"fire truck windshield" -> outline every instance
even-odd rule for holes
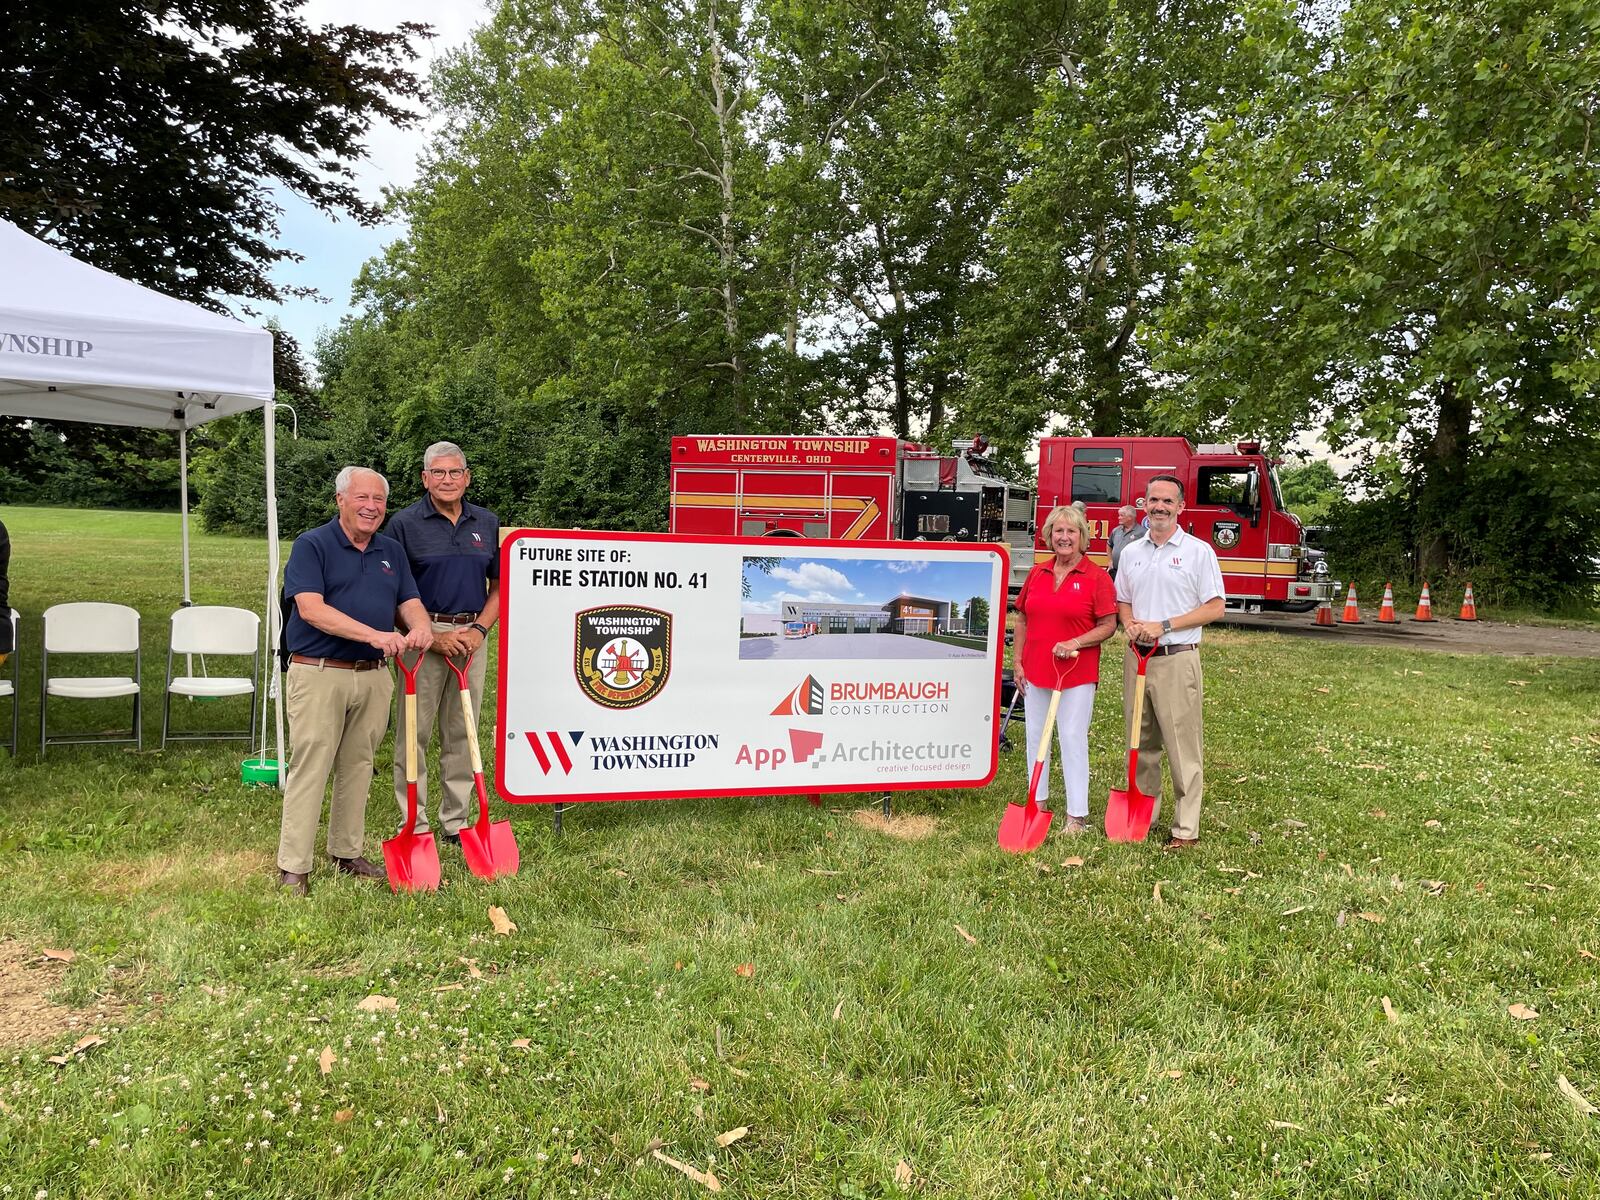
[[[1276,466],[1268,464],[1268,472],[1274,508],[1280,511],[1285,511],[1286,507],[1283,500],[1281,486]]]

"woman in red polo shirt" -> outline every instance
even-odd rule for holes
[[[1050,512],[1043,526],[1043,541],[1054,553],[1053,560],[1038,564],[1028,576],[1016,600],[1017,687],[1024,689],[1028,751],[1030,763],[1038,752],[1053,689],[1063,690],[1057,713],[1068,818],[1064,829],[1073,835],[1088,831],[1088,732],[1099,671],[1100,644],[1113,635],[1117,618],[1114,586],[1105,570],[1085,556],[1091,535],[1083,512],[1072,506],[1058,506]],[[1041,773],[1036,802],[1048,809],[1049,769]]]

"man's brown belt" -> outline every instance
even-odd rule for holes
[[[477,621],[479,616],[475,613],[443,613],[429,612],[429,616],[432,621],[457,626],[467,626]]]
[[[375,670],[383,667],[386,660],[380,658],[354,661],[316,657],[295,653],[290,655],[291,662],[314,666],[359,671]]]
[[[1179,644],[1165,644],[1157,646],[1152,653],[1159,656],[1169,655],[1189,651],[1198,651],[1198,643],[1181,643]]]

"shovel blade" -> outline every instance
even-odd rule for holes
[[[492,822],[489,830],[494,862],[499,875],[514,875],[518,872],[520,864],[520,855],[509,819]]]
[[[482,772],[477,772],[474,779],[479,801],[479,819],[473,826],[465,826],[459,831],[464,858],[472,873],[482,878],[491,880],[503,876],[516,875],[520,864],[519,853],[509,820],[489,821],[487,795]]]
[[[1053,811],[1040,809],[1031,799],[1026,805],[1009,804],[1003,817],[997,839],[999,847],[1012,853],[1027,853],[1037,848],[1045,840],[1053,819]]]
[[[1123,842],[1141,842],[1147,837],[1153,814],[1154,799],[1134,788],[1110,790],[1104,823],[1107,840]]]
[[[1127,841],[1132,840],[1128,833],[1129,792],[1122,789],[1113,789],[1109,793],[1103,824],[1105,835],[1109,841]]]
[[[382,847],[389,883],[393,892],[412,891],[435,891],[441,882],[441,868],[434,835],[430,832],[424,834],[402,833],[382,843]]]
[[[459,831],[463,856],[470,871],[478,877],[489,880],[515,874],[519,866],[519,855],[509,820],[493,822],[481,822],[477,825],[464,827]]]
[[[1027,845],[1028,810],[1029,805],[1013,803],[1008,804],[998,831],[997,841],[1000,848],[1013,853],[1022,853],[1029,849]]]
[[[1144,841],[1148,834],[1153,816],[1155,797],[1135,790],[1129,798],[1128,807],[1128,841]]]

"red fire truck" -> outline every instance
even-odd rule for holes
[[[1034,541],[1032,488],[1005,478],[987,459],[984,439],[956,442],[950,454],[893,437],[753,436],[680,436],[672,439],[670,530],[676,533],[864,540],[986,541],[1007,543],[1015,589],[1032,566]]]
[[[1183,437],[1048,437],[1040,442],[1036,522],[1040,527],[1052,507],[1082,500],[1091,529],[1091,558],[1109,565],[1109,536],[1121,505],[1143,509],[1146,485],[1155,474],[1171,474],[1183,481],[1186,507],[1178,522],[1185,531],[1208,541],[1219,556],[1229,607],[1270,608],[1305,611],[1336,593],[1340,584],[1328,577],[1325,566],[1306,557],[1300,520],[1284,508],[1274,461],[1266,459],[1258,442],[1193,445]],[[1041,543],[1034,552],[1041,562],[1049,556]]]

